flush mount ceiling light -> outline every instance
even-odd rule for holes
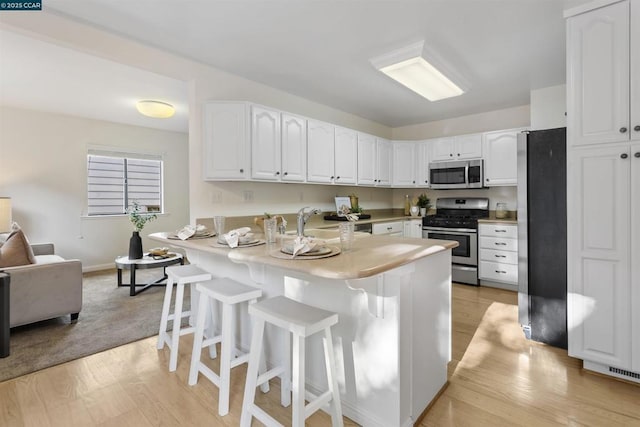
[[[167,118],[172,117],[175,113],[175,108],[170,104],[164,102],[152,100],[143,100],[137,102],[136,107],[139,112],[144,115],[149,117],[156,118]]]
[[[468,88],[454,70],[434,52],[424,48],[424,40],[369,60],[373,66],[377,69],[430,101],[436,101],[461,95],[466,92]]]

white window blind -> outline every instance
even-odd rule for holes
[[[114,155],[89,154],[87,158],[88,206],[88,215],[92,216],[101,215],[118,215],[125,214],[127,209],[135,201],[141,206],[142,211],[155,212],[161,212],[162,202],[162,160],[143,158],[125,157]]]

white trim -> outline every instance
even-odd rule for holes
[[[616,3],[627,0],[594,0],[594,1],[581,5],[568,9],[564,11],[564,18],[568,18],[577,15],[596,9],[604,7]]]

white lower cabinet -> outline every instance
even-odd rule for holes
[[[404,221],[404,237],[422,238],[422,218],[418,219],[410,219]]]
[[[376,223],[372,224],[372,235],[383,235],[400,237],[404,236],[404,226],[403,221],[394,221],[388,222]]]
[[[517,290],[518,284],[518,258],[517,225],[513,224],[495,224],[479,224],[479,277],[481,285],[497,287],[506,289]]]
[[[640,371],[637,362],[633,367],[631,360],[632,344],[638,346],[638,331],[631,325],[638,325],[638,291],[640,280],[637,276],[640,253],[631,253],[632,246],[637,252],[637,242],[640,237],[637,226],[638,210],[638,197],[640,158],[633,155],[640,152],[640,144],[631,147],[627,144],[608,144],[597,148],[577,149],[569,151],[568,174],[568,237],[568,311],[569,355],[610,367]],[[634,279],[629,275],[633,272],[637,275]],[[635,295],[635,308],[632,299]],[[636,323],[631,322],[634,315]]]

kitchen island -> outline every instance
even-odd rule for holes
[[[190,262],[210,271],[216,277],[225,276],[262,289],[264,298],[283,295],[306,304],[339,313],[339,323],[332,328],[339,384],[344,415],[364,426],[411,426],[447,383],[447,365],[450,360],[451,348],[451,250],[458,243],[450,241],[373,236],[355,240],[352,250],[332,257],[312,260],[276,258],[270,255],[266,245],[233,249],[217,247],[214,239],[170,240],[167,233],[155,233],[148,237],[165,245],[184,249]],[[320,335],[307,339],[307,389],[315,394],[326,390],[323,350]],[[281,331],[267,328],[265,335],[266,358],[269,365],[276,365],[282,358]],[[237,346],[247,351],[250,340],[250,323],[245,308],[236,317]]]

